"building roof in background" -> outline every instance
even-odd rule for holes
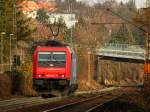
[[[44,9],[51,12],[52,11],[56,10],[57,8],[57,7],[56,3],[52,2],[54,3],[46,2],[38,2],[38,5],[40,9]]]
[[[22,2],[19,4],[21,6],[20,10],[22,11],[29,12],[35,11],[40,9],[44,9],[50,12],[55,11],[57,8],[57,6],[55,2],[45,2],[47,1],[35,2],[30,0],[26,0]]]
[[[28,0],[24,1],[21,3],[20,4],[22,12],[23,11],[27,11],[28,12],[36,10],[40,9],[39,8],[39,7],[37,3],[33,1],[26,1]]]

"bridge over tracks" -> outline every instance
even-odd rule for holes
[[[96,55],[100,57],[105,59],[109,59],[119,61],[124,61],[136,63],[144,63],[145,59],[145,50],[143,45],[134,45],[124,44],[120,44],[106,43],[103,47],[96,50]]]

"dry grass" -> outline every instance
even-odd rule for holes
[[[102,88],[103,87],[94,80],[94,79],[95,74],[96,76],[94,67],[95,59],[96,58],[91,55],[90,56],[90,60],[88,58],[88,53],[89,52],[85,51],[78,49],[78,54],[77,52],[78,56],[78,66],[79,70],[78,68],[79,83],[79,90],[83,91],[94,90]],[[90,74],[89,72],[88,74],[89,70],[88,72],[89,66],[88,67],[89,62],[87,61],[90,61]],[[89,75],[91,76],[88,76]]]
[[[2,99],[6,99],[11,97],[11,90],[12,86],[10,77],[6,74],[0,74],[0,98]]]
[[[138,84],[142,84],[143,82],[143,75],[144,77],[143,69],[143,65],[141,64],[133,64],[125,62],[119,62],[107,60],[101,60],[100,64],[100,68],[99,77],[100,82],[104,81],[104,83],[110,85],[108,84],[119,85]]]
[[[81,78],[80,76],[79,81],[79,90],[84,91],[95,90],[97,90],[103,87],[101,85],[100,87],[100,83],[99,85],[94,79],[91,79],[89,82],[88,79],[85,77]]]
[[[20,86],[21,84],[20,88],[21,94],[25,96],[37,96],[37,94],[33,89],[32,84],[33,86],[32,82],[33,84],[32,79],[32,74],[33,76],[32,71],[32,62],[28,62],[27,60],[27,62],[23,64],[19,67],[17,68],[18,70],[21,74],[21,80],[20,78],[21,81]]]

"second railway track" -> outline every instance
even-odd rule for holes
[[[43,111],[44,112],[95,112],[96,109],[101,107],[103,105],[117,99],[117,98],[121,97],[122,94],[115,94],[117,95],[110,93],[105,93],[107,94],[96,95],[96,96],[85,99],[71,103],[60,106],[47,110]]]

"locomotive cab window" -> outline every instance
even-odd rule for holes
[[[39,52],[38,55],[38,61],[50,61],[51,59],[51,53],[49,52]]]
[[[53,59],[52,57],[53,61],[66,61],[66,53],[64,52],[53,52]]]
[[[38,66],[41,67],[47,67],[45,68],[55,67],[53,68],[57,67],[59,68],[60,67],[65,67],[66,63],[66,53],[64,52],[39,52],[38,55]]]

